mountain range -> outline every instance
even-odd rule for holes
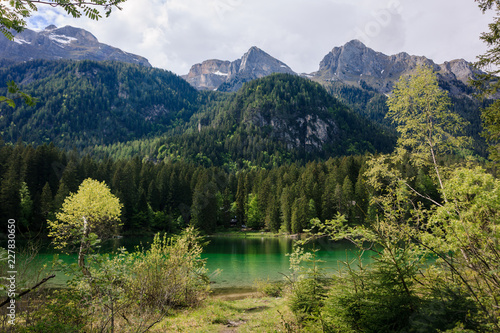
[[[318,71],[308,74],[296,74],[289,66],[255,46],[235,61],[209,60],[193,65],[188,74],[180,77],[168,71],[152,68],[147,59],[101,43],[89,32],[79,28],[50,26],[39,32],[28,30],[16,35],[13,42],[0,37],[0,82],[12,80],[19,83],[26,92],[41,99],[34,109],[21,104],[14,110],[4,105],[0,106],[0,133],[7,142],[23,141],[35,144],[50,142],[67,149],[75,148],[92,153],[124,158],[137,155],[152,159],[185,159],[206,165],[274,165],[295,160],[312,160],[331,156],[392,150],[395,138],[392,126],[383,118],[387,111],[386,96],[400,76],[409,73],[419,64],[431,65],[438,74],[441,86],[451,92],[455,110],[469,121],[468,134],[480,141],[479,103],[471,98],[473,90],[465,83],[476,73],[465,60],[455,60],[438,65],[429,59],[404,53],[389,56],[371,49],[356,40],[334,48],[321,61]],[[484,149],[478,143],[476,151]],[[0,96],[7,93],[0,89]]]
[[[339,82],[362,88],[369,88],[385,95],[391,91],[394,83],[401,76],[409,73],[419,65],[431,66],[438,75],[440,80],[448,84],[450,93],[458,95],[468,92],[467,81],[479,72],[473,69],[470,63],[462,59],[453,60],[439,65],[426,57],[410,55],[404,52],[389,56],[366,47],[363,43],[357,40],[353,40],[342,46],[333,48],[320,62],[318,71],[309,74],[303,73],[299,75],[324,84],[331,82]],[[258,48],[254,46],[241,58],[232,62],[220,60],[209,60],[193,65],[188,74],[183,76],[186,80],[196,88],[202,90],[237,91],[246,82],[274,73],[280,73],[297,74],[287,65]]]
[[[193,65],[188,74],[180,76],[198,90],[237,91],[246,82],[275,73],[297,74],[327,86],[331,82],[339,82],[365,89],[372,89],[383,94],[389,93],[394,83],[402,75],[407,74],[420,64],[432,67],[451,94],[458,95],[471,93],[467,84],[468,80],[479,72],[472,67],[470,63],[462,59],[451,60],[442,64],[437,64],[427,57],[411,55],[404,52],[393,55],[387,55],[373,50],[357,40],[353,40],[342,46],[334,47],[320,62],[318,71],[298,74],[286,64],[255,46],[251,47],[241,58],[233,61],[212,59]],[[15,35],[13,42],[0,37],[0,61],[7,63],[40,59],[51,60],[70,59],[74,60],[117,61],[151,67],[147,59],[99,42],[95,36],[83,29],[67,26],[61,28],[51,25],[40,31],[26,30]]]
[[[39,59],[50,60],[70,59],[75,60],[91,60],[100,61],[111,60],[151,67],[149,61],[145,58],[140,56],[125,52],[117,48],[99,42],[96,37],[86,30],[69,26],[58,28],[54,25],[50,25],[43,30],[37,31],[26,29],[20,33],[16,33],[12,42],[3,36],[0,39],[0,59],[12,62],[20,62]]]

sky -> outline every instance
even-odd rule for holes
[[[42,29],[51,24],[61,27],[70,25],[88,30],[101,42],[147,58],[154,67],[166,69],[180,75],[187,74],[192,65],[208,59],[235,60],[239,58],[252,47],[256,46],[290,66],[296,73],[310,73],[318,70],[320,61],[335,47],[341,46],[353,39],[357,39],[376,51],[391,55],[401,52],[428,57],[437,63],[462,58],[471,62],[486,51],[486,46],[479,38],[482,32],[486,32],[494,13],[483,14],[473,0],[146,0],[127,0],[122,6],[122,10],[113,11],[110,17],[95,21],[85,18],[74,19],[49,6],[39,6],[39,10],[28,20],[28,29]]]

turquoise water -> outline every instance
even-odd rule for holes
[[[237,287],[250,286],[257,280],[283,281],[290,272],[289,257],[285,254],[293,252],[293,246],[294,240],[287,238],[253,237],[249,238],[233,237],[212,237],[203,255],[207,260],[207,266],[210,271],[221,269],[221,273],[212,278],[213,287]],[[308,247],[317,249],[316,255],[318,259],[323,260],[317,265],[323,269],[326,275],[338,269],[339,261],[344,261],[348,258],[354,258],[356,251],[350,243],[338,243],[322,240]]]
[[[284,237],[256,237],[216,236],[207,238],[209,244],[205,247],[202,257],[206,259],[206,265],[210,273],[220,270],[219,274],[211,276],[212,288],[242,288],[253,287],[255,280],[284,281],[284,275],[289,275],[289,257],[285,254],[293,252],[295,240]],[[332,242],[325,239],[320,239],[306,246],[310,249],[316,249],[316,257],[322,261],[317,265],[322,268],[325,274],[330,274],[338,269],[341,261],[354,258],[357,252],[353,245],[347,242]],[[129,239],[114,239],[102,245],[106,251],[113,251],[123,246],[132,252],[137,245],[142,244],[146,249],[151,242],[153,238]],[[59,252],[47,246],[38,255],[37,260],[31,265],[33,269],[38,269],[44,264],[51,262],[55,253]],[[57,277],[50,282],[52,286],[63,286],[67,278],[60,272],[56,272]],[[60,254],[59,257],[67,263],[76,262],[76,254]]]

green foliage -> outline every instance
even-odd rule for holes
[[[500,161],[500,126],[498,120],[500,117],[500,101],[497,100],[488,107],[483,109],[481,117],[482,117],[484,128],[483,136],[484,136],[489,144],[490,159],[496,161]]]
[[[330,95],[323,87],[306,79],[290,75],[276,74],[246,83],[238,92],[231,94],[216,92],[200,93],[199,109],[191,118],[187,125],[174,130],[175,135],[170,135],[146,141],[139,141],[123,145],[118,144],[108,147],[98,148],[98,152],[102,151],[117,156],[144,155],[144,151],[151,152],[150,157],[165,161],[188,160],[206,167],[221,166],[231,171],[243,168],[262,167],[270,168],[296,161],[306,161],[348,154],[361,154],[365,152],[390,151],[395,138],[371,122],[354,113]]]
[[[38,60],[27,63],[17,64],[0,69],[0,80],[21,82],[23,91],[32,96],[37,96],[38,101],[35,106],[23,104],[14,109],[6,105],[1,107],[0,132],[7,141],[15,142],[20,139],[30,143],[42,144],[50,141],[62,148],[71,149],[75,147],[81,150],[91,148],[95,145],[103,145],[155,136],[165,133],[171,126],[188,120],[197,107],[197,91],[181,78],[167,71],[115,62],[71,61],[50,61]],[[32,79],[26,81],[26,76]]]
[[[454,136],[450,129],[456,116],[448,117],[446,96],[438,87],[430,69],[420,68],[415,75],[400,80],[388,102],[390,110],[389,115],[398,125],[397,129],[401,134],[396,152],[392,155],[372,158],[364,175],[372,193],[369,224],[352,226],[342,214],[324,224],[316,223],[317,229],[335,239],[347,239],[356,244],[359,249],[376,253],[368,267],[351,268],[351,263],[346,263],[347,273],[340,275],[326,302],[325,319],[334,331],[377,332],[426,331],[450,330],[460,327],[493,331],[498,330],[498,314],[495,307],[498,290],[495,273],[499,266],[494,257],[498,254],[495,224],[498,197],[496,180],[482,170],[457,167],[443,173],[437,155],[463,148],[461,138]],[[422,170],[433,170],[430,177]]]
[[[326,83],[325,85],[325,89],[336,98],[350,107],[354,111],[375,122],[378,123],[388,129],[391,128],[390,123],[385,119],[388,109],[386,102],[387,98],[386,96],[367,89],[363,89],[342,83],[338,81]]]
[[[73,244],[82,242],[82,237],[90,237],[91,234],[95,234],[97,238],[101,238],[116,230],[119,225],[119,219],[121,212],[121,205],[119,201],[110,191],[104,182],[100,182],[91,179],[87,179],[82,182],[77,193],[71,194],[64,201],[61,211],[56,214],[56,221],[49,221],[50,234],[49,234],[57,248],[64,248]],[[87,227],[87,231],[83,230]]]
[[[275,297],[281,297],[283,292],[283,287],[281,283],[274,282],[270,282],[268,278],[267,281],[261,281],[259,280],[254,282],[254,284],[259,292],[266,296]]]
[[[209,281],[205,264],[206,259],[200,259],[203,247],[203,239],[193,227],[189,227],[176,238],[169,238],[156,234],[150,249],[136,256],[132,274],[134,278],[131,285],[131,292],[142,308],[165,311],[170,308],[175,307],[193,306],[199,303],[209,290]]]
[[[206,297],[209,287],[209,282],[204,260],[200,258],[204,241],[193,227],[189,227],[176,237],[168,238],[164,235],[156,234],[150,249],[138,248],[131,254],[123,248],[112,254],[92,254],[88,256],[88,275],[76,264],[68,265],[59,260],[59,270],[64,271],[69,277],[67,288],[42,295],[38,301],[46,305],[38,308],[31,316],[29,322],[24,323],[22,332],[51,332],[57,330],[64,332],[84,331],[89,332],[142,332],[147,331],[157,324],[175,308],[195,307]]]
[[[298,244],[291,254],[287,254],[290,258],[290,275],[286,277],[290,285],[291,289],[289,297],[289,306],[292,311],[300,322],[317,319],[320,313],[326,293],[325,284],[325,276],[317,264],[321,261],[316,258],[316,250],[305,252],[302,244]]]
[[[486,75],[480,75],[478,79],[475,81],[475,85],[486,90],[487,93],[495,93],[499,87],[499,83],[495,76],[497,76],[500,70],[496,67],[498,64],[498,58],[497,56],[499,51],[498,47],[500,20],[498,15],[494,17],[493,22],[489,24],[489,31],[482,34],[480,38],[489,47],[485,54],[478,56],[479,60],[475,63],[476,67],[488,70]],[[476,0],[480,9],[484,13],[491,10],[498,14],[500,11],[500,2],[497,0]]]
[[[4,96],[0,96],[0,103],[7,103],[7,105],[13,108],[16,108],[15,99],[22,99],[27,106],[34,107],[38,100],[25,93],[21,91],[17,84],[13,81],[11,81],[7,83],[8,88],[8,92],[9,94],[14,96],[15,97],[11,98]]]
[[[498,326],[499,311],[496,305],[499,301],[500,289],[500,278],[499,273],[500,261],[498,257],[500,250],[498,242],[500,235],[500,230],[498,226],[500,206],[500,182],[481,168],[470,169],[466,168],[457,168],[446,182],[444,192],[449,200],[442,206],[437,208],[435,212],[429,219],[427,226],[431,232],[420,235],[422,244],[438,257],[437,264],[456,276],[451,282],[458,287],[467,291],[480,309],[485,321],[490,322],[492,329]]]
[[[60,289],[45,297],[40,296],[39,302],[44,302],[44,306],[38,308],[31,315],[30,321],[23,326],[18,327],[18,332],[28,333],[43,332],[62,332],[66,333],[83,331],[85,327],[90,319],[84,308],[84,303],[73,290]]]
[[[70,194],[65,200],[60,211],[56,213],[56,221],[48,221],[49,230],[49,234],[56,248],[65,248],[79,244],[78,265],[82,269],[82,273],[88,276],[91,274],[85,263],[85,258],[89,250],[96,246],[103,237],[107,237],[116,232],[120,225],[121,205],[118,198],[113,195],[105,184],[89,178],[83,181],[79,188],[77,193]]]
[[[500,71],[498,67],[499,61],[498,55],[500,51],[498,44],[500,37],[500,19],[498,15],[500,11],[500,2],[497,0],[476,0],[480,9],[484,13],[491,10],[497,14],[493,17],[493,22],[489,24],[489,31],[483,33],[480,37],[487,46],[487,51],[483,54],[478,56],[478,60],[474,65],[479,69],[486,71],[486,73],[477,74],[472,83],[478,89],[483,97],[492,97],[496,99],[496,95],[500,86],[500,82],[497,75]],[[482,110],[481,118],[483,122],[484,130],[483,134],[489,145],[490,158],[496,161],[500,160],[499,130],[498,123],[500,106],[498,100],[493,101],[493,103]]]
[[[30,224],[33,212],[33,201],[31,198],[27,185],[24,181],[21,185],[20,194],[20,221],[24,226],[28,227]]]
[[[398,139],[398,147],[404,149],[417,159],[428,160],[437,153],[444,154],[451,152],[453,148],[465,148],[466,138],[455,136],[463,130],[463,120],[456,114],[449,111],[450,101],[447,92],[439,88],[437,77],[430,67],[418,67],[415,73],[406,78],[402,77],[396,84],[392,93],[387,102],[389,109],[387,116],[397,125],[397,130],[400,135]]]
[[[260,228],[263,221],[259,207],[259,199],[257,195],[250,194],[248,200],[249,201],[247,207],[248,207],[247,218],[247,226],[251,228]]]
[[[32,203],[31,216],[27,225],[19,223],[20,232],[48,234],[47,220],[54,221],[65,200],[72,192],[76,193],[80,184],[84,179],[90,178],[106,183],[123,206],[121,212],[122,233],[154,234],[159,231],[174,232],[182,229],[189,224],[195,225],[206,233],[213,233],[219,228],[231,227],[231,221],[236,215],[237,225],[245,224],[250,216],[254,228],[264,228],[277,232],[283,227],[284,232],[292,232],[292,218],[294,214],[295,232],[309,227],[310,219],[316,218],[323,222],[348,209],[350,222],[361,223],[366,217],[369,192],[361,174],[366,167],[366,156],[331,158],[325,162],[297,163],[269,169],[242,170],[237,174],[215,167],[206,168],[183,161],[155,162],[137,159],[114,161],[109,159],[97,160],[71,152],[64,152],[51,145],[31,146],[2,144],[0,148],[0,175],[2,179],[0,215],[4,218],[18,218],[22,215],[20,189],[24,181]],[[354,191],[348,185],[342,186],[350,182],[356,185]],[[79,245],[75,237],[73,245]],[[26,195],[24,203],[29,202]]]
[[[47,2],[36,0],[10,0],[8,5],[0,4],[0,30],[6,38],[12,40],[14,37],[9,30],[20,32],[26,27],[26,19],[30,17],[34,11],[37,11],[37,5],[43,4],[55,7],[60,7],[73,17],[78,18],[83,15],[91,19],[96,20],[102,17],[99,7],[104,8],[106,17],[110,15],[113,8],[120,9],[119,5],[127,0],[96,0],[83,2],[78,0],[55,0]]]

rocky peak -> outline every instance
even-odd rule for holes
[[[474,73],[469,63],[463,60],[456,60],[440,65],[435,64],[432,60],[422,56],[416,56],[403,52],[390,56],[373,50],[367,47],[358,40],[353,40],[340,47],[336,47],[324,57],[320,64],[319,70],[308,76],[321,83],[326,83],[329,81],[341,81],[347,84],[364,87],[368,86],[376,90],[381,93],[389,93],[392,89],[394,82],[398,80],[400,76],[411,73],[418,65],[431,66],[440,75],[443,80],[447,81],[452,84],[458,80],[465,83]],[[452,94],[461,90],[451,89]]]
[[[82,29],[69,26],[58,28],[53,25],[51,25],[39,33],[47,37],[57,43],[62,44],[70,44],[72,43],[80,45],[84,45],[91,46],[89,45],[99,44],[98,39],[94,35],[87,31]]]
[[[291,74],[294,73],[287,65],[280,61],[274,58],[265,52],[255,46],[252,46],[247,53],[245,53],[241,59],[241,62],[239,70],[240,73],[252,73],[258,78],[269,75],[273,73],[287,73]]]
[[[325,79],[339,79],[348,80],[355,76],[366,75],[378,75],[384,68],[387,61],[386,57],[382,53],[376,52],[366,46],[358,40],[353,40],[340,47],[336,47],[321,61],[318,73],[325,77]]]
[[[94,60],[98,61],[111,60],[143,65],[144,66],[151,67],[147,59],[140,56],[128,53],[114,47],[99,42],[96,37],[86,30],[69,26],[59,28],[54,25],[50,25],[41,31],[34,31],[26,28],[23,32],[14,35],[14,41],[10,41],[6,38],[0,37],[0,60],[25,61],[36,59],[56,60],[61,59],[84,60]]]
[[[210,59],[198,64],[193,65],[187,75],[183,76],[189,83],[198,89],[203,90],[214,90],[227,80],[227,78],[234,72],[234,65],[230,61],[226,61],[214,59]]]
[[[476,70],[472,67],[470,63],[469,63],[463,59],[456,59],[458,60],[453,60],[440,65],[440,71],[441,75],[446,76],[451,76],[452,79],[458,80],[464,83],[468,83],[469,80],[476,74],[480,73],[480,71]]]
[[[222,86],[224,91],[235,91],[239,89],[243,83],[275,73],[284,73],[295,74],[286,64],[276,59],[254,45],[241,58],[234,61],[212,60],[206,60],[200,64],[196,64],[192,66],[188,74],[183,76],[188,82],[196,88],[202,90],[215,90]]]

